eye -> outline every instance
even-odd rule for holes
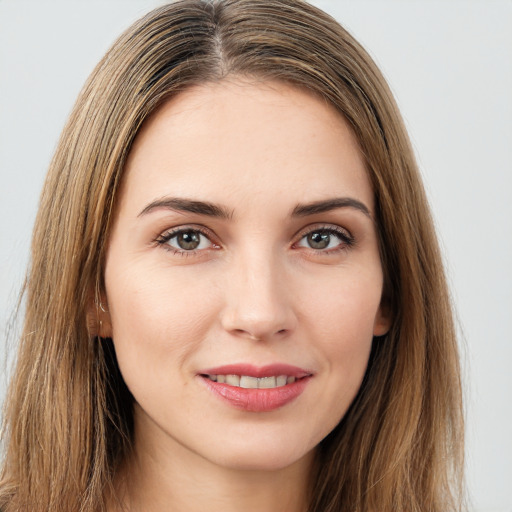
[[[353,238],[347,231],[337,227],[331,227],[327,228],[321,228],[310,231],[304,234],[297,244],[300,247],[304,247],[318,251],[328,252],[333,250],[345,248],[351,246],[354,242]]]
[[[159,244],[168,246],[172,250],[177,253],[183,253],[190,252],[217,247],[204,232],[198,229],[184,228],[170,231],[162,235],[157,241]]]

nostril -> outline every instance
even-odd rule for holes
[[[280,339],[286,337],[290,331],[287,329],[283,329],[272,332],[272,331],[266,333],[264,332],[252,332],[248,330],[240,329],[234,329],[230,331],[232,335],[250,340],[259,342],[272,339],[273,337],[277,339],[278,338]]]
[[[247,330],[241,329],[235,329],[232,331],[235,335],[239,336],[253,340],[259,341],[261,338]]]

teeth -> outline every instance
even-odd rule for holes
[[[257,389],[258,387],[258,379],[254,377],[246,376],[241,376],[240,379],[240,387],[244,388]]]
[[[278,387],[285,386],[287,383],[287,376],[283,375],[276,377],[276,384]]]
[[[264,389],[275,388],[276,386],[276,377],[265,377],[260,379],[259,378],[258,388]]]
[[[240,387],[240,376],[236,375],[226,375],[225,383],[232,386]]]
[[[283,375],[258,378],[250,376],[228,375],[209,375],[206,377],[215,382],[229,384],[227,385],[249,389],[272,389],[278,387],[282,387],[288,384],[292,384],[296,381],[296,377]]]

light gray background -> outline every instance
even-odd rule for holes
[[[436,219],[460,321],[466,374],[468,442],[467,452],[468,484],[474,511],[512,512],[512,328],[512,200],[512,0],[326,0],[315,2],[345,25],[370,51],[391,84],[412,137]],[[0,321],[3,344],[6,328],[27,262],[30,233],[45,172],[62,126],[84,80],[117,35],[135,19],[161,2],[154,0],[78,1],[0,0]],[[5,377],[0,382],[0,397],[5,389]]]

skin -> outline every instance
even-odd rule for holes
[[[307,499],[307,484],[316,446],[340,421],[358,391],[365,371],[374,335],[383,335],[389,328],[389,319],[381,305],[383,278],[373,214],[373,194],[358,146],[346,122],[332,107],[308,93],[281,83],[264,83],[233,77],[217,83],[194,87],[170,100],[151,117],[138,135],[127,164],[107,254],[105,277],[105,301],[108,307],[101,334],[113,338],[121,372],[135,399],[135,428],[134,453],[120,474],[119,485],[128,509],[135,511],[177,510],[184,511],[304,511]],[[237,409],[214,395],[205,385],[199,370],[227,364],[248,363],[258,366],[280,362],[294,365],[313,373],[301,395],[292,402],[271,412],[250,412]],[[214,203],[227,215],[220,217],[156,206],[155,202],[169,197]],[[350,205],[302,215],[291,215],[298,204],[308,204],[335,198],[349,198],[362,204],[368,211]],[[176,228],[205,231],[195,252],[180,248],[177,235],[164,243],[163,237]],[[311,247],[308,232],[330,241],[326,248]]]

